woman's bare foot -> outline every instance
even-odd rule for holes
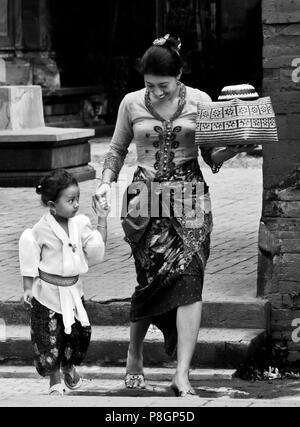
[[[188,374],[183,374],[176,372],[172,380],[171,387],[175,391],[176,389],[179,393],[184,394],[190,393],[191,394],[195,393],[195,392],[189,381]]]
[[[130,350],[128,350],[127,357],[126,369],[126,373],[135,374],[143,374],[143,358],[142,354],[138,355],[134,355]]]

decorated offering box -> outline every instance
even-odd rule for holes
[[[196,144],[204,146],[250,145],[258,145],[278,142],[278,137],[275,116],[270,97],[259,98],[257,93],[252,85],[236,85],[234,86],[228,86],[223,89],[218,99],[222,101],[215,102],[205,102],[197,104],[196,130],[195,139]]]
[[[248,100],[258,99],[260,97],[259,96],[255,89],[252,85],[248,84],[240,84],[238,85],[234,85],[226,86],[222,89],[220,94],[218,98],[218,101],[227,101],[234,98],[238,98]]]

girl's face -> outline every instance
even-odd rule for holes
[[[79,208],[80,189],[77,185],[73,185],[63,190],[59,198],[55,203],[56,215],[65,218],[71,218],[75,216]]]
[[[178,80],[180,77],[180,75],[176,77],[170,76],[158,76],[150,74],[145,74],[144,77],[145,85],[151,94],[154,100],[160,101],[171,100],[177,94],[178,88]]]

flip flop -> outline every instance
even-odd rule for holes
[[[126,388],[131,389],[146,389],[145,379],[144,374],[131,374],[127,373],[125,377],[125,384]]]
[[[74,367],[75,374],[78,378],[75,380],[70,373],[66,372],[64,372],[64,380],[65,384],[68,388],[72,390],[76,390],[80,388],[82,384],[82,377],[79,375]]]
[[[60,382],[59,384],[55,384],[49,388],[49,390],[48,394],[54,396],[63,396],[64,394],[64,389],[62,384]]]

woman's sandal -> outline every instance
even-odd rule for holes
[[[65,385],[71,390],[76,390],[80,388],[82,384],[82,378],[77,372],[74,366],[73,368],[73,376],[68,372],[63,370],[64,378]]]
[[[48,394],[52,396],[63,396],[64,394],[64,389],[62,384],[60,382],[59,384],[55,384],[49,388],[49,390]]]
[[[125,377],[125,384],[126,388],[131,389],[146,389],[146,386],[144,374],[131,374],[127,373]]]
[[[191,388],[187,391],[179,390],[177,386],[175,384],[171,384],[170,388],[174,393],[176,397],[192,397],[199,396],[193,388]]]

